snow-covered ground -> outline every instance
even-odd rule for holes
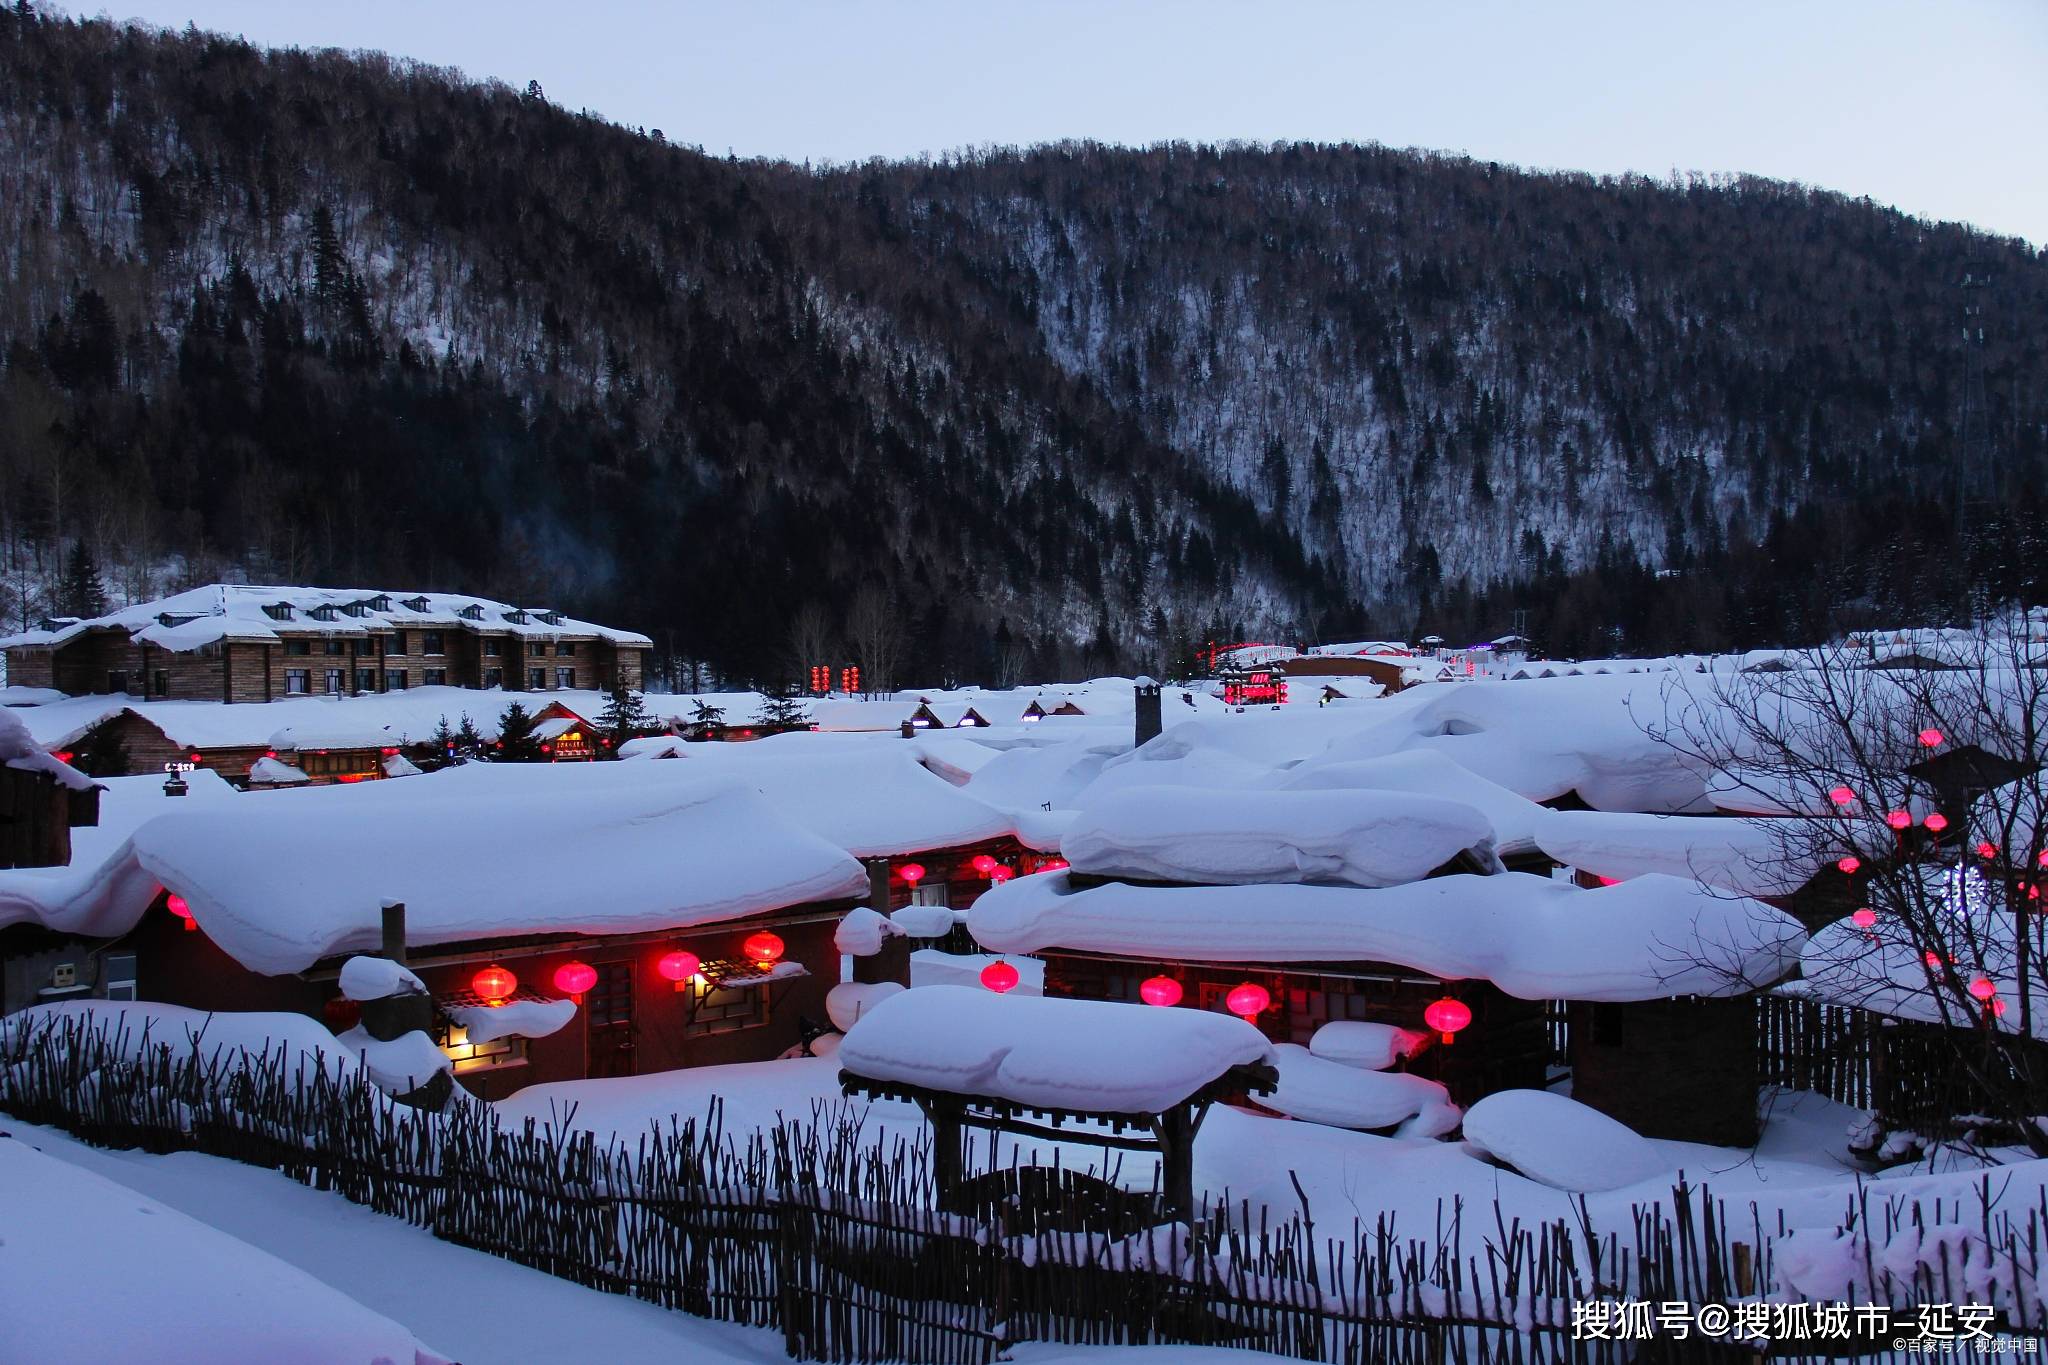
[[[94,1149],[52,1129],[0,1119],[14,1140],[144,1197],[143,1214],[158,1205],[226,1234],[216,1240],[170,1239],[160,1261],[128,1273],[65,1277],[65,1299],[15,1303],[9,1287],[34,1284],[6,1260],[10,1253],[40,1257],[67,1240],[15,1188],[0,1199],[0,1358],[12,1365],[124,1365],[128,1362],[344,1361],[333,1333],[344,1326],[362,1333],[388,1318],[442,1356],[469,1365],[560,1365],[564,1362],[743,1365],[785,1361],[780,1333],[716,1323],[593,1289],[435,1238],[431,1233],[300,1184],[276,1172],[197,1154],[152,1155]],[[181,1256],[217,1258],[221,1269],[239,1274],[272,1258],[264,1285],[297,1285],[310,1295],[318,1289],[286,1269],[292,1267],[334,1292],[299,1318],[329,1335],[304,1340],[291,1354],[253,1348],[280,1340],[250,1334],[251,1303],[217,1318],[211,1340],[171,1345],[185,1321],[168,1309],[138,1332],[92,1338],[86,1354],[75,1353],[62,1336],[66,1320],[102,1318],[134,1303],[138,1286],[190,1268],[176,1265]],[[76,1240],[110,1255],[117,1239],[96,1234]],[[367,1351],[352,1358],[353,1365],[372,1365]],[[110,1354],[125,1339],[133,1353]],[[0,1164],[0,1185],[14,1169]]]

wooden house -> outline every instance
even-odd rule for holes
[[[250,702],[301,696],[355,696],[439,685],[531,691],[640,686],[651,641],[645,635],[572,619],[553,609],[525,608],[459,595],[217,584],[88,619],[52,618],[2,641],[12,682],[54,688],[68,694],[124,694],[140,698]]]

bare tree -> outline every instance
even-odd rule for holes
[[[893,597],[883,588],[871,585],[858,591],[847,609],[845,627],[848,644],[861,671],[864,689],[871,694],[892,690],[901,657],[908,643],[908,635]]]
[[[1773,837],[1769,854],[1796,884],[1818,869],[1818,879],[1801,899],[1813,935],[1804,953],[1805,989],[1821,999],[1869,1011],[1880,1064],[1916,1069],[1911,1087],[1944,1112],[1875,1115],[1872,1133],[1933,1123],[1978,1148],[2019,1144],[2048,1156],[2048,1135],[2038,1117],[2048,1112],[2048,949],[2040,913],[2048,807],[2048,651],[2037,620],[2015,614],[1978,629],[1859,641],[1765,662],[1760,668],[1684,678],[1667,690],[1664,722],[1650,729],[1700,768],[1719,807],[1760,816]]]
[[[787,664],[792,676],[800,681],[805,679],[810,668],[817,666],[833,667],[836,663],[840,648],[838,631],[827,612],[820,604],[813,602],[802,607],[790,618],[787,643]]]

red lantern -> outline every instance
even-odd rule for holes
[[[1988,978],[1983,976],[1978,976],[1969,983],[1968,990],[1970,995],[1980,1001],[1988,1000],[1997,993],[1996,985]]]
[[[502,1005],[516,990],[518,982],[514,973],[498,964],[492,964],[474,974],[471,984],[472,989],[491,1006]]]
[[[1063,858],[1051,858],[1040,863],[1038,870],[1042,872],[1068,870],[1072,864]]]
[[[989,871],[989,876],[992,881],[998,884],[1004,883],[1013,878],[1015,874],[1014,870],[1006,865],[999,865]]]
[[[1922,822],[1928,831],[1939,834],[1948,827],[1949,822],[1946,816],[1937,811],[1929,813]]]
[[[1424,1011],[1424,1022],[1433,1030],[1439,1033],[1444,1044],[1449,1045],[1454,1041],[1454,1035],[1469,1025],[1473,1019],[1470,1007],[1455,998],[1445,997],[1430,1004]]]
[[[2006,1012],[2006,1002],[2002,999],[1994,999],[1991,1003],[1991,1012],[1994,1017],[2002,1017]]]
[[[1996,845],[1988,841],[1978,843],[1976,850],[1979,856],[1988,859],[1995,858],[1997,851]]]
[[[1266,988],[1255,983],[1245,982],[1233,988],[1226,996],[1226,1004],[1230,1012],[1250,1021],[1266,1010],[1272,1001]]]
[[[786,945],[778,935],[764,930],[749,936],[742,945],[742,952],[747,959],[761,967],[772,967],[783,955]]]
[[[904,881],[914,886],[926,876],[927,870],[921,863],[911,862],[902,866],[899,873]]]
[[[681,949],[664,954],[657,962],[657,970],[660,975],[673,983],[676,991],[683,991],[687,982],[698,973],[701,967],[701,959],[695,954]]]
[[[1828,794],[1830,800],[1837,806],[1845,806],[1852,803],[1855,799],[1854,792],[1847,786],[1838,785],[1831,789]]]
[[[553,979],[556,987],[580,1004],[582,995],[597,983],[598,975],[596,970],[588,964],[580,961],[571,961],[556,969]]]
[[[1171,977],[1161,975],[1145,979],[1140,986],[1140,996],[1147,1005],[1158,1007],[1171,1007],[1177,1005],[1183,997],[1183,989],[1180,983]]]
[[[1836,865],[1841,872],[1848,875],[1854,875],[1859,869],[1861,865],[1860,860],[1853,855],[1847,855],[1837,861]]]
[[[1885,819],[1888,826],[1896,831],[1902,831],[1909,827],[1912,822],[1910,814],[1902,809],[1896,809],[1887,813]]]
[[[970,865],[978,873],[987,877],[998,865],[998,860],[989,854],[981,854],[975,856],[971,861]]]
[[[1932,970],[1938,970],[1941,965],[1941,957],[1937,952],[1929,950],[1924,955],[1925,965]]]
[[[166,907],[169,912],[183,921],[183,928],[188,931],[196,931],[197,926],[185,897],[173,893],[166,896]]]
[[[1856,910],[1851,917],[1852,921],[1857,927],[1868,930],[1875,926],[1878,916],[1874,909],[1870,907],[1863,907]]]
[[[1017,969],[1005,961],[999,960],[983,968],[980,974],[980,982],[989,990],[998,994],[1006,993],[1019,985],[1020,975]]]
[[[1919,742],[1923,747],[1932,748],[1940,746],[1944,741],[1944,736],[1939,729],[1930,727],[1920,730],[1918,737]]]
[[[2040,867],[2048,870],[2048,850],[2044,850],[2037,856],[2037,862]]]

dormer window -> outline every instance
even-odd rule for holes
[[[370,598],[366,603],[360,604],[371,610],[381,613],[390,611],[392,607],[392,601],[388,595],[381,594]]]
[[[325,621],[332,621],[338,619],[338,611],[331,605],[322,605],[309,610],[309,618]]]
[[[559,626],[563,621],[563,614],[556,610],[550,609],[538,613],[538,619],[547,624]]]
[[[342,611],[350,617],[359,618],[367,614],[367,609],[365,604],[358,602],[344,605]]]
[[[428,609],[428,599],[423,596],[416,596],[411,598],[403,600],[401,604],[410,610],[417,613],[425,613]]]
[[[289,621],[294,619],[294,610],[291,605],[284,603],[277,603],[264,606],[263,610],[270,619],[281,621]]]
[[[458,614],[461,618],[468,620],[480,620],[484,615],[483,609],[480,605],[472,603],[461,608]]]
[[[529,614],[521,609],[514,609],[504,613],[504,619],[510,622],[518,624],[526,624],[529,620]]]

